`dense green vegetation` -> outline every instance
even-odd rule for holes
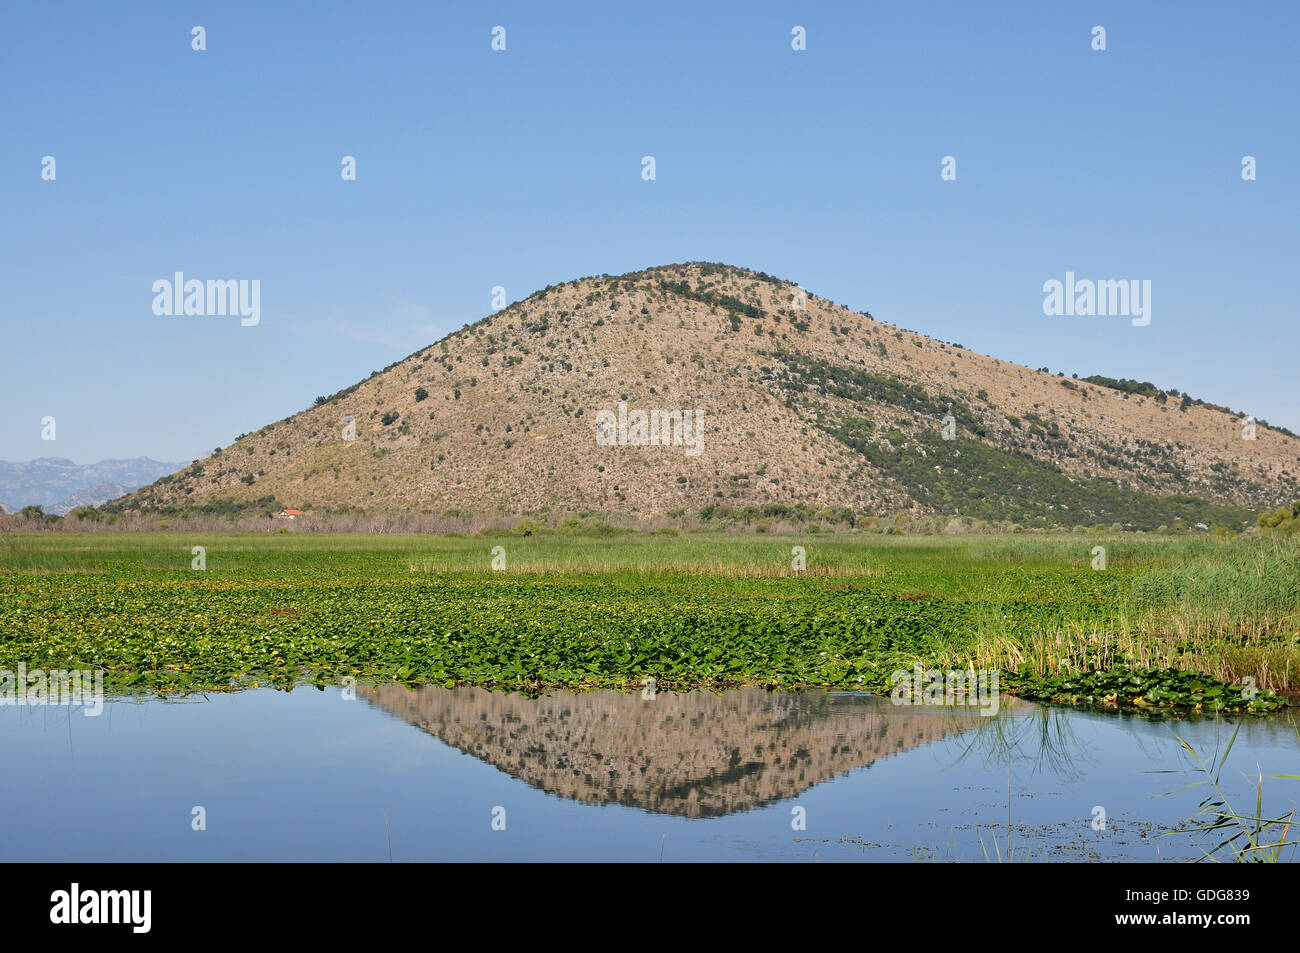
[[[1257,520],[1257,526],[1268,535],[1283,536],[1291,536],[1300,534],[1300,501],[1296,501],[1291,507],[1280,507],[1274,511],[1260,514]]]
[[[1169,397],[1181,398],[1179,402],[1179,409],[1184,411],[1191,406],[1202,406],[1244,419],[1247,414],[1223,406],[1192,397],[1173,388],[1162,390],[1150,382],[1124,378],[1120,379],[1111,378],[1103,375],[1091,375],[1081,380],[1125,393],[1152,398],[1160,404],[1166,404]],[[1298,436],[1286,427],[1273,425],[1262,419],[1257,419],[1258,424],[1292,437]]]
[[[699,301],[712,307],[722,307],[728,314],[733,330],[739,330],[741,317],[762,318],[765,313],[762,309],[744,302],[732,296],[717,292],[694,290],[689,284],[682,282],[665,281],[661,279],[658,284],[661,291]]]
[[[1160,403],[1166,403],[1169,395],[1180,396],[1177,390],[1163,391],[1150,382],[1141,382],[1130,379],[1116,379],[1100,375],[1092,375],[1081,379],[1087,382],[1119,391],[1153,398]]]
[[[933,396],[923,388],[891,376],[876,374],[855,368],[838,365],[785,351],[773,354],[784,364],[785,373],[780,379],[781,385],[793,393],[802,393],[814,386],[827,395],[862,402],[876,401],[937,422],[944,414],[951,414],[957,425],[970,433],[984,436],[984,428],[964,402],[954,398],[944,399]]]
[[[841,427],[831,433],[857,449],[870,462],[914,494],[944,512],[954,512],[987,520],[1010,519],[1028,526],[1119,524],[1129,528],[1152,530],[1180,521],[1190,524],[1200,521],[1238,529],[1253,516],[1246,508],[1217,504],[1186,495],[1162,497],[1126,489],[1107,478],[1072,478],[1053,465],[1016,451],[1009,451],[970,439],[943,440],[936,431],[909,435],[906,443],[890,449],[873,442],[854,443]]]
[[[913,666],[998,669],[1003,689],[1036,697],[1138,707],[1266,710],[1279,702],[1269,691],[1243,697],[1239,680],[1249,675],[1261,689],[1289,687],[1300,668],[1300,556],[1291,540],[1101,539],[1109,551],[1105,571],[1094,570],[1096,537],[909,539],[894,537],[589,538],[547,535],[486,538],[338,536],[318,534],[47,534],[8,535],[0,544],[0,667],[103,667],[111,690],[182,692],[266,684],[335,683],[342,677],[535,689],[556,685],[636,687],[648,676],[667,686],[738,684],[886,689],[891,672]],[[205,546],[206,569],[192,569],[192,547]],[[807,568],[797,570],[797,547],[802,547]]]
[[[815,425],[862,455],[865,460],[916,499],[940,512],[990,521],[1010,521],[1033,527],[1103,524],[1150,531],[1160,527],[1200,522],[1238,530],[1255,516],[1245,507],[1212,503],[1191,495],[1160,496],[1120,486],[1113,478],[1073,478],[1056,465],[1025,452],[984,442],[986,429],[966,403],[957,398],[941,398],[899,379],[785,352],[777,352],[785,371],[772,376],[794,399],[811,389],[864,405],[881,404],[903,411],[920,425],[883,432],[869,416],[818,416]],[[1056,423],[1027,411],[1024,418],[1010,418],[1016,429],[1027,423],[1027,433],[1064,452],[1068,442]],[[955,425],[954,439],[943,440],[939,424],[948,415]],[[1144,447],[1145,456],[1154,456],[1156,447]]]
[[[150,511],[151,515],[167,517],[183,514],[205,516],[218,516],[232,519],[253,516],[269,516],[285,507],[271,494],[249,500],[239,500],[217,497],[183,505],[156,506]],[[78,520],[91,522],[112,521],[127,510],[128,497],[123,497],[91,510],[68,514]],[[254,482],[250,475],[245,481],[250,484]]]

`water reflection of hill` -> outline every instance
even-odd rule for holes
[[[431,686],[415,690],[390,685],[357,689],[368,701],[459,749],[549,793],[587,803],[617,803],[653,811],[696,818],[740,812],[795,795],[824,780],[970,728],[979,716],[975,713],[893,706],[887,698],[828,693],[780,694],[749,687],[716,695],[710,693],[664,694],[645,701],[639,694],[602,691],[583,693],[558,692],[538,699],[475,688],[448,689]]]

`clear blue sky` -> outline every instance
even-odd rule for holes
[[[0,459],[193,458],[343,387],[490,312],[491,287],[503,285],[511,302],[559,280],[687,260],[726,261],[801,282],[808,290],[896,324],[1032,367],[1146,379],[1300,430],[1295,368],[1300,199],[1300,4],[1160,2],[655,3],[7,4],[0,18],[0,256],[3,266]],[[1065,275],[1152,280],[1152,324],[1135,329],[1126,318],[1044,317],[1042,283]],[[261,324],[242,328],[237,317],[155,317],[151,283],[179,271],[188,277],[260,279]],[[357,182],[340,180],[341,156],[357,157]],[[940,181],[941,156],[957,157],[957,181]],[[1257,157],[1258,181],[1242,182],[1241,156]],[[641,156],[656,156],[657,181],[641,180]],[[57,441],[40,440],[43,416],[57,417]],[[807,51],[791,51],[792,26],[807,28]],[[494,25],[507,28],[507,51],[489,49]],[[1092,51],[1090,30],[1105,25],[1108,50]],[[191,50],[192,26],[205,26],[207,51]],[[41,180],[42,156],[56,157],[57,180]]]

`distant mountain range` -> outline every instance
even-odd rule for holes
[[[63,458],[51,457],[25,462],[0,462],[0,506],[10,512],[32,505],[42,506],[47,513],[62,515],[79,506],[96,506],[122,496],[184,467],[184,463],[162,462],[143,457],[125,460],[108,460],[82,465]]]

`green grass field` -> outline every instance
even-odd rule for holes
[[[270,684],[335,683],[341,678],[511,687],[638,687],[650,676],[663,688],[702,685],[829,686],[880,689],[899,667],[997,669],[1004,689],[1030,696],[1149,708],[1270,709],[1300,682],[1300,548],[1295,539],[1057,535],[983,537],[631,535],[614,538],[366,536],[359,535],[105,532],[11,534],[0,539],[0,668],[104,668],[106,685],[117,691],[185,692]],[[192,568],[194,546],[205,547],[206,569]],[[1263,692],[1243,696],[1239,684],[1248,675]],[[792,569],[795,546],[804,548],[806,569]],[[1095,546],[1105,547],[1105,569],[1093,569]]]

